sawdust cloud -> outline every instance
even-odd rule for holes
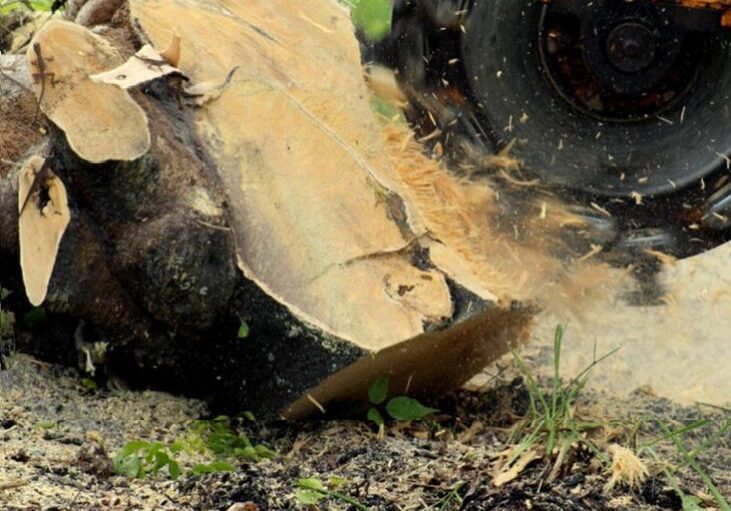
[[[584,219],[574,213],[556,197],[534,192],[524,193],[525,181],[505,179],[504,174],[518,165],[506,155],[497,155],[501,160],[497,166],[491,159],[493,172],[470,176],[458,173],[448,167],[444,159],[427,155],[424,146],[414,138],[412,131],[402,123],[386,122],[383,128],[386,150],[397,174],[406,186],[409,201],[416,206],[429,239],[456,252],[470,276],[494,293],[499,302],[508,303],[514,300],[531,303],[558,316],[581,318],[583,310],[607,297],[615,294],[623,279],[617,279],[617,272],[597,259],[600,249],[587,243],[575,247],[571,241],[580,238],[587,227]]]

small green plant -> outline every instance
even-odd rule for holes
[[[177,478],[181,473],[181,467],[174,457],[183,451],[194,454],[212,457],[211,461],[194,465],[190,471],[190,475],[199,476],[205,474],[235,471],[234,461],[244,460],[257,462],[267,458],[278,456],[276,452],[261,444],[253,444],[245,433],[239,430],[241,425],[245,420],[254,420],[253,415],[245,412],[240,418],[232,419],[223,415],[212,420],[196,420],[185,436],[172,444],[164,444],[160,442],[134,441],[127,443],[115,456],[115,471],[120,474],[135,478],[145,478],[151,475],[156,475],[165,468],[172,479]]]
[[[224,461],[217,460],[212,462],[203,464],[203,463],[196,464],[192,469],[191,472],[193,475],[198,476],[205,474],[228,472],[231,472],[235,470],[235,466],[231,464]]]
[[[50,11],[54,0],[0,0],[0,15],[7,14],[15,10],[27,9],[33,11]]]
[[[391,0],[339,0],[341,4],[345,5],[350,8],[353,22],[356,27],[360,29],[369,41],[377,42],[385,37],[390,32],[392,16],[392,5]]]
[[[98,385],[95,380],[94,380],[90,378],[82,378],[80,381],[80,385],[85,389],[90,392],[96,392],[98,389]]]
[[[241,339],[245,339],[249,336],[250,332],[250,328],[247,322],[242,318],[240,318],[240,323],[238,331],[238,338]]]
[[[430,508],[439,511],[450,511],[454,509],[461,509],[463,501],[462,497],[460,496],[460,492],[466,484],[465,482],[458,482],[449,492],[446,496]]]
[[[327,487],[320,479],[314,478],[305,478],[298,481],[297,486],[298,490],[295,495],[296,500],[301,504],[309,506],[317,505],[321,501],[328,498],[350,505],[359,510],[368,510],[367,506],[355,499],[351,497],[335,491],[340,486],[345,482],[339,478],[332,478]]]
[[[392,100],[387,99],[374,95],[371,99],[371,108],[377,115],[392,123],[404,125],[406,124],[406,119],[404,115],[403,110],[397,103]]]
[[[529,414],[522,424],[515,428],[515,434],[507,441],[516,445],[503,467],[503,472],[518,464],[521,458],[528,459],[525,455],[531,452],[540,452],[553,459],[553,466],[548,480],[555,478],[568,458],[572,449],[582,446],[592,451],[598,459],[608,465],[610,460],[592,441],[588,434],[592,431],[613,424],[629,425],[621,421],[591,422],[579,420],[574,412],[576,400],[588,381],[591,371],[604,360],[615,353],[616,349],[599,358],[594,354],[593,361],[581,373],[565,385],[560,376],[561,357],[565,328],[559,324],[554,334],[553,371],[549,392],[543,389],[526,364],[517,353],[513,353],[517,365],[527,382],[529,393]],[[699,454],[715,445],[731,432],[731,418],[720,422],[716,420],[700,420],[671,431],[665,423],[658,422],[664,436],[639,446],[637,439],[644,420],[629,422],[634,425],[628,435],[628,442],[637,455],[650,454],[662,468],[671,486],[682,502],[684,511],[703,511],[700,500],[696,497],[683,492],[676,474],[685,467],[691,469],[708,489],[721,511],[731,511],[729,504],[708,474],[696,460]],[[671,466],[656,453],[654,447],[661,442],[671,442],[678,452],[682,461],[676,466]],[[683,437],[694,431],[715,426],[717,430],[691,451],[683,441]]]
[[[601,461],[608,465],[610,459],[588,438],[587,433],[607,425],[606,423],[582,421],[576,418],[574,412],[575,402],[587,383],[592,369],[619,349],[616,349],[598,359],[595,352],[592,363],[567,384],[563,383],[560,373],[561,356],[565,329],[564,325],[558,325],[554,333],[553,360],[553,373],[550,393],[545,391],[522,358],[514,351],[513,356],[520,371],[527,381],[529,394],[529,415],[522,425],[516,428],[514,436],[508,441],[511,443],[517,440],[517,444],[511,455],[503,466],[504,471],[509,469],[530,452],[542,451],[548,457],[554,457],[553,469],[549,475],[549,480],[555,479],[569,456],[570,451],[578,446],[587,447]]]
[[[263,459],[277,457],[276,452],[261,444],[253,444],[248,437],[240,428],[244,420],[250,420],[248,415],[233,419],[226,416],[219,416],[212,420],[203,420],[195,422],[185,442],[200,452],[210,452],[220,459],[234,458],[257,462]]]
[[[400,421],[421,420],[439,411],[439,410],[425,406],[417,400],[407,396],[397,396],[389,399],[389,377],[381,377],[374,382],[369,389],[368,394],[370,403],[373,405],[367,412],[367,418],[381,428],[385,422],[383,413],[379,407],[383,406],[387,415],[394,420]]]
[[[707,472],[700,464],[697,459],[700,454],[719,444],[731,431],[731,418],[719,421],[708,419],[695,421],[673,430],[665,422],[658,422],[663,435],[640,447],[639,452],[648,452],[656,461],[660,461],[660,457],[655,450],[655,446],[661,442],[670,442],[676,449],[682,462],[674,466],[667,463],[661,463],[665,476],[671,486],[683,503],[683,511],[704,511],[698,498],[687,494],[682,490],[677,473],[685,468],[690,468],[708,489],[716,504],[721,511],[731,511],[731,505],[721,492]],[[711,431],[699,445],[693,449],[689,449],[683,438],[693,432],[700,433],[704,431]],[[712,431],[713,427],[718,429]]]
[[[22,316],[22,322],[23,326],[29,329],[34,329],[39,327],[46,322],[47,316],[45,308],[41,306],[42,307],[34,307]]]
[[[161,470],[166,469],[170,478],[175,479],[181,475],[181,469],[179,463],[174,459],[174,455],[180,451],[180,447],[175,445],[168,446],[160,442],[149,442],[140,440],[127,443],[116,455],[114,463],[115,473],[129,477],[143,479],[149,475],[156,476]]]

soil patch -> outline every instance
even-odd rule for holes
[[[296,497],[298,479],[311,478],[338,485],[338,491],[370,509],[387,510],[417,509],[574,510],[682,510],[682,503],[661,470],[664,463],[679,463],[679,455],[671,443],[663,442],[655,446],[661,463],[650,462],[651,477],[635,491],[621,485],[610,492],[603,490],[610,473],[588,452],[578,451],[554,482],[545,480],[552,465],[542,461],[533,462],[517,479],[498,489],[492,482],[493,467],[512,429],[529,407],[529,393],[521,379],[513,377],[509,367],[485,391],[458,391],[433,404],[442,411],[427,422],[390,424],[381,440],[375,427],[362,420],[300,423],[254,422],[245,427],[251,439],[279,452],[279,457],[257,463],[240,462],[234,472],[199,476],[183,475],[174,482],[162,476],[140,481],[109,474],[109,459],[128,441],[142,439],[167,442],[180,438],[195,419],[210,414],[201,403],[156,392],[89,390],[75,371],[48,365],[21,354],[9,358],[8,369],[0,372],[0,489],[0,503],[3,510],[85,511],[98,510],[226,510],[237,502],[258,510],[307,509]],[[638,443],[661,435],[660,423],[674,428],[704,418],[720,422],[730,416],[721,409],[680,406],[637,390],[626,401],[589,391],[577,406],[577,413],[602,418],[637,422]],[[727,432],[697,458],[724,495],[731,495],[731,433]],[[697,496],[710,507],[708,491],[691,471],[680,471],[677,482],[687,494]],[[312,509],[356,509],[337,499],[325,499]],[[707,439],[699,432],[682,437],[689,450],[702,444]],[[195,460],[182,457],[184,472]]]

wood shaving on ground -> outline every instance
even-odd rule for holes
[[[633,489],[638,489],[647,478],[650,473],[645,463],[630,450],[617,444],[613,444],[608,447],[607,451],[613,456],[611,477],[604,487],[606,492],[611,492],[618,484],[624,484]]]
[[[508,466],[498,466],[496,475],[493,477],[492,482],[496,487],[500,487],[512,481],[516,480],[525,469],[533,462],[541,458],[542,454],[538,450],[531,448],[522,453],[517,460]],[[520,446],[516,446],[503,453],[512,457],[514,453]]]

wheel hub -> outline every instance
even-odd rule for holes
[[[633,22],[626,22],[614,28],[607,39],[606,51],[610,62],[614,65],[617,70],[627,73],[633,73],[647,68],[654,59],[657,46],[657,40],[653,31],[641,23]]]
[[[555,1],[544,7],[538,32],[541,61],[550,82],[561,97],[581,112],[608,121],[621,122],[642,120],[661,113],[679,102],[692,87],[702,66],[706,43],[699,32],[690,33],[671,12],[654,4],[639,2],[614,2],[605,0],[595,2],[590,6],[579,7],[570,2]]]

